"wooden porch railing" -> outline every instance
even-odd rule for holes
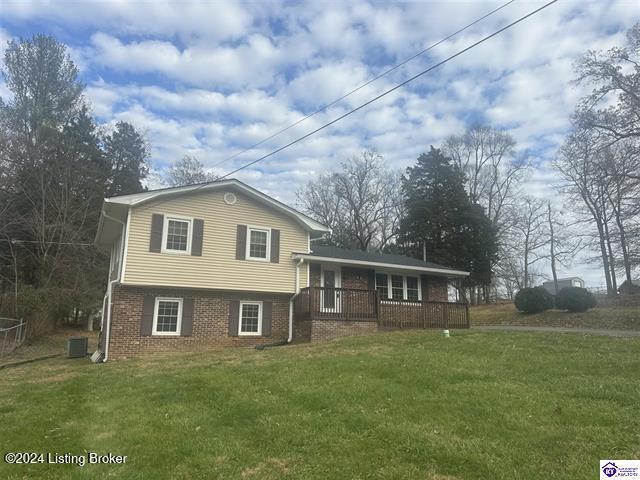
[[[306,287],[301,290],[294,303],[294,312],[299,319],[327,319],[373,321],[378,321],[378,307],[377,292],[373,290],[340,288]]]
[[[335,288],[329,289],[319,287],[302,288],[294,303],[295,320],[342,320],[377,321],[380,328],[416,328],[423,329],[436,328],[449,329],[470,328],[468,304],[463,303],[457,303],[426,301],[410,301],[388,300],[380,301],[377,291],[373,290]]]
[[[451,329],[470,328],[468,304],[447,302],[390,300],[381,302],[379,324],[381,328],[409,328],[428,329],[432,328]]]

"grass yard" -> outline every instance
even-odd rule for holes
[[[99,332],[95,331],[90,332],[80,329],[66,328],[62,328],[54,333],[45,336],[41,336],[34,339],[28,339],[21,347],[10,353],[0,358],[0,367],[5,365],[51,355],[62,355],[65,353],[67,340],[69,337],[80,336],[88,337],[88,351],[93,352],[97,347]]]
[[[583,313],[573,313],[557,310],[550,310],[542,313],[528,314],[517,311],[513,304],[498,304],[496,305],[482,305],[470,307],[470,314],[472,325],[476,326],[483,325],[518,325],[564,327],[623,330],[640,330],[640,307],[598,307]]]
[[[468,331],[445,339],[434,332],[393,332],[312,345],[284,347],[265,351],[220,349],[197,355],[186,354],[93,365],[83,360],[66,360],[59,358],[0,371],[0,451],[79,453],[87,451],[128,455],[127,464],[119,465],[0,465],[0,479],[56,478],[196,479],[200,478],[249,479],[567,479],[597,478],[600,459],[640,459],[640,338],[617,338],[561,334]]]

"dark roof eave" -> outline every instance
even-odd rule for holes
[[[390,263],[382,261],[375,261],[351,259],[347,258],[330,256],[322,256],[311,253],[294,253],[292,255],[292,259],[303,259],[330,262],[339,263],[348,265],[369,266],[373,267],[390,268],[401,270],[413,270],[443,276],[461,278],[469,276],[469,272],[451,269],[444,267],[421,266],[415,265],[408,265],[397,263]]]

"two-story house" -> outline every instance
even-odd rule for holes
[[[424,325],[429,322],[445,327],[468,326],[468,314],[460,304],[447,304],[448,279],[465,277],[468,273],[404,256],[377,254],[313,245],[312,241],[330,231],[328,227],[237,180],[223,180],[218,182],[157,190],[105,199],[96,238],[97,247],[111,252],[109,282],[104,300],[100,348],[105,360],[155,352],[170,351],[204,345],[247,346],[280,342],[307,341],[376,330],[382,327]]]

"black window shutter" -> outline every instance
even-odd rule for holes
[[[155,297],[149,295],[145,295],[143,301],[142,316],[141,320],[140,335],[143,336],[148,336],[152,335],[153,321],[154,312],[155,304]]]
[[[201,219],[194,219],[193,222],[192,243],[191,250],[191,256],[202,256],[203,236],[204,221]]]
[[[181,325],[181,329],[180,336],[191,336],[193,329],[194,300],[193,298],[183,298],[182,316]]]
[[[239,314],[240,302],[236,300],[231,300],[229,303],[229,336],[234,336],[232,337],[238,336],[239,326]]]
[[[271,229],[271,246],[270,259],[271,263],[279,263],[280,243],[280,230],[276,229]]]
[[[421,293],[422,301],[427,301],[429,300],[428,295],[428,276],[424,274],[421,274],[420,277],[421,289]]]
[[[236,254],[236,259],[240,260],[244,260],[246,251],[247,233],[247,225],[237,225],[237,231]]]
[[[272,333],[272,301],[263,301],[262,322],[262,336],[270,337]]]
[[[161,214],[153,214],[152,219],[150,237],[149,251],[158,253],[161,252],[162,246],[162,240],[164,221],[164,216]]]

